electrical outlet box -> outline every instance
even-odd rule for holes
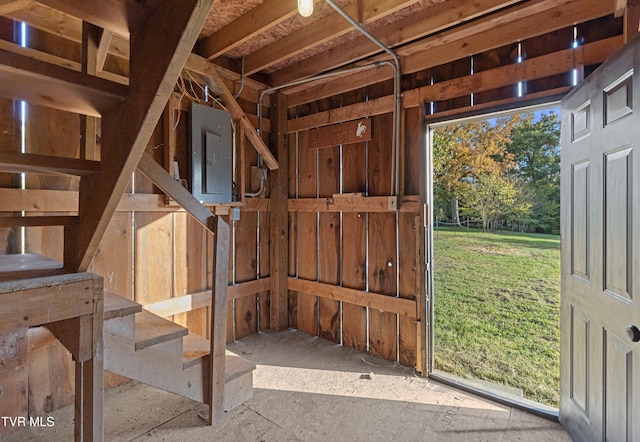
[[[221,110],[194,103],[191,106],[191,160],[192,166],[191,191],[195,198],[204,203],[232,203],[232,159],[233,141],[231,119],[228,113]]]

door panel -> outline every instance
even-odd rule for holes
[[[640,113],[633,107],[639,103],[640,40],[635,39],[593,73],[562,101],[562,186],[561,191],[562,245],[561,350],[561,385],[560,420],[575,441],[640,441],[640,342],[634,342],[626,327],[632,325],[640,326],[640,303],[635,299],[640,271],[640,160],[637,146],[640,141]]]

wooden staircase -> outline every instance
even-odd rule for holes
[[[181,326],[143,309],[141,305],[125,299],[114,293],[105,290],[104,297],[104,369],[109,371],[199,402],[210,404],[207,389],[207,380],[210,362],[210,342]],[[255,364],[227,350],[225,360],[225,373],[224,410],[228,411],[248,400],[252,397],[252,372],[255,368]]]

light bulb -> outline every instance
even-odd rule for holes
[[[313,0],[298,0],[297,5],[298,3],[298,10],[299,14],[303,17],[308,17],[312,15],[313,13]]]

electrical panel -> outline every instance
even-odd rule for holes
[[[191,183],[191,191],[195,198],[204,203],[232,203],[233,172],[233,140],[231,118],[227,112],[203,105],[192,103],[191,108],[191,168],[192,172]]]

